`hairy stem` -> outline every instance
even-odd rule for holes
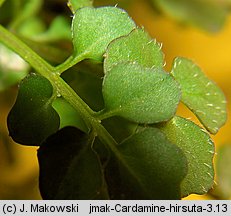
[[[80,62],[84,59],[84,54],[85,53],[81,54],[80,55],[75,57],[71,56],[65,60],[62,64],[59,65],[54,68],[54,72],[58,74],[59,75],[63,72],[75,65]]]
[[[116,158],[123,164],[134,178],[137,178],[136,174],[133,169],[129,165],[126,160],[117,147],[117,143],[107,130],[102,126],[100,118],[97,118],[97,114],[79,97],[76,93],[60,76],[61,70],[60,68],[66,68],[70,67],[73,63],[71,61],[71,57],[63,64],[64,66],[53,67],[42,58],[14,35],[0,25],[0,41],[22,57],[26,61],[39,73],[50,81],[57,93],[63,96],[79,113],[85,122],[89,129],[94,131],[96,136],[98,136],[100,140],[104,145],[108,146],[113,153]],[[138,179],[137,179],[140,183],[142,186],[142,182]],[[59,72],[58,74],[57,68],[59,68]],[[75,58],[74,62],[78,61]],[[100,116],[101,118],[106,116]],[[79,56],[79,61],[81,58]]]
[[[120,153],[116,147],[117,143],[104,127],[100,124],[100,120],[94,118],[95,113],[76,93],[58,74],[62,72],[61,68],[66,68],[73,64],[68,59],[66,64],[65,62],[63,67],[59,66],[56,68],[52,66],[14,35],[2,26],[0,24],[0,42],[4,44],[11,49],[20,56],[26,61],[40,74],[48,79],[54,87],[56,91],[60,94],[78,111],[85,122],[89,128],[89,129],[93,128],[96,132],[100,139],[104,144],[108,145],[117,157],[121,158]],[[59,67],[59,73],[56,71]]]

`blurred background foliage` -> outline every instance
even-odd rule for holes
[[[228,111],[229,117],[226,125],[219,131],[217,135],[212,137],[214,139],[217,153],[214,160],[216,172],[216,180],[213,188],[207,195],[190,195],[184,199],[231,199],[231,126],[230,117],[231,81],[230,77],[231,69],[231,15],[229,11],[231,7],[231,0],[114,0],[96,0],[94,5],[117,5],[127,10],[130,15],[139,26],[143,26],[152,37],[162,44],[166,62],[166,71],[170,70],[173,59],[177,56],[183,56],[192,59],[202,68],[204,72],[220,86],[225,93],[228,103]],[[36,147],[26,147],[16,144],[9,138],[6,123],[8,113],[14,102],[17,91],[17,82],[31,70],[28,65],[9,50],[0,44],[0,199],[41,199],[38,189],[38,167]],[[54,65],[61,63],[72,52],[70,28],[72,15],[65,0],[0,0],[0,23],[7,27],[44,58]],[[194,115],[181,104],[177,113],[191,119],[199,124]]]

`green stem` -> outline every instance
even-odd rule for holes
[[[53,67],[49,64],[36,53],[29,47],[25,44],[19,39],[14,35],[7,30],[2,26],[0,24],[0,42],[1,42],[18,54],[34,68],[35,68],[37,72],[46,77],[50,77],[51,73],[52,70],[53,72]]]
[[[121,109],[107,111],[104,109],[102,110],[94,113],[94,117],[101,121],[102,120],[115,116],[120,110]]]
[[[104,127],[100,124],[100,120],[94,117],[95,113],[75,92],[59,75],[56,69],[49,64],[36,53],[14,35],[0,25],[0,41],[18,54],[33,67],[36,71],[49,80],[57,91],[78,111],[85,122],[89,129],[93,129],[96,133],[100,140],[103,144],[108,146],[114,154],[117,159],[125,166],[132,175],[136,178],[136,174],[126,161],[126,160],[120,152],[117,147],[117,143]],[[71,65],[69,63],[63,65]]]
[[[93,128],[96,132],[100,140],[105,144],[109,146],[109,147],[114,153],[116,157],[123,161],[122,156],[116,146],[117,143],[104,127],[100,124],[100,120],[94,118],[95,113],[76,93],[57,73],[57,69],[49,64],[29,47],[20,40],[17,37],[0,25],[0,41],[19,55],[26,61],[40,74],[48,79],[52,84],[57,91],[78,111],[85,122],[89,128]],[[63,65],[69,65],[72,63],[66,63]],[[65,68],[63,66],[56,68]]]
[[[99,135],[99,139],[100,139],[102,143],[107,144],[107,145],[111,150],[114,154],[115,156],[120,162],[134,178],[135,179],[138,181],[141,186],[143,185],[142,180],[139,178],[138,177],[136,173],[134,172],[133,167],[130,166],[127,162],[125,158],[118,149],[117,147],[117,143],[116,142],[113,138],[101,124],[97,124],[93,126]]]
[[[35,68],[37,72],[46,77],[48,77],[55,73],[60,74],[64,71],[83,60],[83,55],[80,55],[74,58],[72,56],[65,61],[65,62],[60,65],[56,67],[53,67],[42,58],[29,47],[24,43],[17,37],[6,29],[1,25],[0,26],[0,42],[1,42],[18,54],[34,68]]]
[[[59,65],[54,68],[54,72],[60,75],[63,72],[75,65],[83,60],[84,60],[84,55],[86,54],[82,53],[84,54],[81,54],[75,57],[71,56],[67,59],[63,63]]]
[[[1,42],[7,46],[19,55],[26,61],[40,74],[48,79],[52,84],[57,92],[62,94],[63,97],[73,106],[77,109],[82,117],[86,122],[87,125],[89,125],[89,116],[93,115],[94,111],[80,98],[70,86],[66,83],[64,81],[58,74],[54,73],[55,69],[54,67],[53,67],[42,58],[13,34],[0,25],[0,42]]]
[[[67,101],[78,111],[85,122],[87,124],[88,128],[91,128],[92,126],[92,119],[95,112],[79,97],[76,93],[62,78],[55,76],[56,80],[55,79],[55,84],[58,88],[59,92],[63,97]]]
[[[78,0],[80,1],[73,0],[69,0],[68,2],[68,6],[71,10],[73,14],[74,14],[77,9],[84,7],[92,7],[93,5],[93,0]]]

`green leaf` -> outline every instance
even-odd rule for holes
[[[180,99],[180,91],[178,85],[170,75],[159,69],[155,68],[152,69],[143,67],[137,64],[119,64],[112,68],[110,72],[105,75],[102,90],[105,103],[105,116],[110,116],[117,115],[138,123],[154,123],[168,120],[174,115]]]
[[[2,91],[15,84],[22,80],[28,73],[28,72],[30,68],[28,64],[19,56],[6,47],[1,44],[0,45],[0,91]]]
[[[189,60],[184,58],[176,58],[174,62],[174,66],[171,73],[178,82],[180,83],[182,92],[182,101],[199,119],[209,132],[214,134],[218,132],[219,128],[225,124],[227,118],[226,107],[226,100],[224,95],[222,91],[213,81],[209,80],[199,67]]]
[[[208,0],[192,0],[188,1],[182,0],[152,0],[154,4],[158,6],[163,12],[180,21],[195,25],[208,31],[214,32],[218,31],[223,27],[227,13],[226,10],[220,1]]]
[[[180,184],[187,172],[187,162],[185,156],[177,146],[169,142],[163,133],[158,128],[144,128],[143,130],[133,135],[118,146],[122,159],[118,160],[118,162],[114,161],[108,166],[106,175],[111,199],[180,199]]]
[[[88,129],[86,125],[80,115],[65,99],[61,98],[57,98],[57,99],[53,101],[52,105],[60,117],[60,128],[63,128],[67,126],[74,126],[78,128],[82,131],[84,132],[88,132]]]
[[[59,126],[59,117],[57,113],[51,105],[52,101],[53,92],[53,88],[49,81],[45,78],[36,74],[32,74],[26,78],[20,83],[17,99],[8,116],[7,121],[8,128],[10,135],[16,142],[27,145],[39,145],[50,135],[54,133],[58,130]]]
[[[111,42],[108,47],[105,57],[104,65],[105,73],[110,70],[112,67],[120,62],[136,62],[144,67],[153,68],[153,67],[162,68],[164,63],[163,60],[163,54],[161,51],[161,46],[155,41],[142,29],[134,29],[129,35],[123,36]]]
[[[106,190],[104,182],[102,170],[99,159],[90,147],[93,141],[85,134],[79,130],[73,127],[67,127],[62,129],[55,134],[49,137],[41,146],[38,151],[38,157],[40,168],[39,185],[41,194],[44,199],[95,199],[101,199],[105,198],[104,191]]]
[[[93,6],[93,0],[69,0],[67,4],[70,9],[74,15],[74,13],[75,13],[77,9],[79,9],[83,7],[88,7]]]
[[[216,162],[215,161],[216,174],[216,178],[217,184],[211,192],[212,195],[219,199],[226,200],[227,200],[231,198],[231,145],[229,144],[224,144],[226,145],[222,145],[218,148]]]
[[[203,194],[207,192],[212,187],[214,175],[213,166],[214,146],[212,141],[207,133],[202,130],[199,126],[190,121],[180,117],[175,117],[166,123],[160,125],[159,129],[164,133],[171,143],[176,144],[184,153],[187,158],[188,168],[188,172],[185,178],[181,184],[181,194],[183,197],[193,193],[199,194]]]
[[[80,55],[84,58],[92,59],[98,61],[102,61],[103,56],[109,43],[116,38],[127,34],[131,32],[135,28],[135,24],[124,10],[120,9],[116,7],[106,7],[94,8],[87,7],[77,10],[74,16],[72,26],[73,39],[74,51],[74,58]]]

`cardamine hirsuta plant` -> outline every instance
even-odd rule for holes
[[[43,199],[179,199],[193,193],[204,194],[213,186],[214,178],[213,159],[215,147],[209,134],[216,134],[226,120],[226,101],[224,95],[218,86],[206,76],[198,66],[190,60],[183,57],[175,58],[170,73],[164,70],[164,57],[159,43],[152,39],[144,29],[137,26],[124,10],[115,6],[94,7],[91,0],[70,0],[68,4],[73,14],[72,25],[68,28],[68,23],[61,17],[57,17],[46,31],[40,31],[36,13],[31,11],[37,1],[27,1],[31,3],[26,5],[9,27],[0,25],[0,89],[5,89],[19,81],[18,93],[15,103],[9,113],[7,123],[10,135],[15,142],[23,145],[38,146],[39,176],[39,187]],[[202,126],[175,114],[180,102],[184,103],[199,119]],[[59,39],[71,40],[73,46],[72,53],[67,57],[65,48],[59,46]],[[62,63],[57,58],[61,56],[68,58]],[[31,16],[30,24],[26,17]]]

